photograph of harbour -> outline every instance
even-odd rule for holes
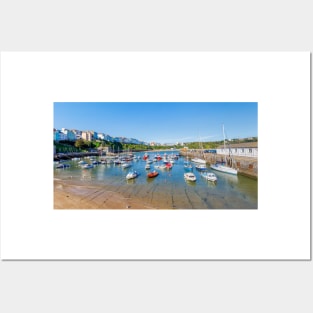
[[[258,209],[258,102],[102,102],[54,102],[53,151],[54,209],[222,209]]]

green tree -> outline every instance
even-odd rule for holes
[[[88,144],[86,144],[85,140],[81,139],[77,139],[79,140],[76,140],[75,145],[76,148],[81,149],[86,149],[88,146]]]

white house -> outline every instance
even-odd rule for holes
[[[98,133],[98,139],[103,140],[105,139],[105,135],[102,133]]]
[[[231,155],[236,156],[253,157],[257,158],[258,156],[258,142],[244,142],[246,143],[231,144],[227,144],[224,150],[224,145],[219,146],[216,150],[217,154],[223,154],[228,156]]]
[[[73,129],[71,131],[75,134],[76,138],[76,140],[77,140],[82,138],[82,131]]]

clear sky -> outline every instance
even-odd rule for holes
[[[114,137],[122,137],[133,138],[147,142],[170,143],[196,141],[214,141],[223,139],[222,126],[224,124],[227,139],[251,137],[258,136],[258,117],[257,113],[258,105],[256,102],[231,103],[191,102],[174,103],[139,102],[121,103],[117,102],[111,103],[106,102],[100,103],[90,102],[56,102],[54,105],[54,128],[59,129],[63,128],[83,130],[93,130],[97,132],[107,134]]]

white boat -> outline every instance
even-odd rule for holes
[[[126,176],[126,179],[133,179],[137,177],[138,175],[139,174],[135,171],[133,171],[129,172]]]
[[[196,181],[196,177],[193,173],[187,172],[189,173],[184,173],[184,178],[189,181]]]
[[[210,167],[214,170],[222,172],[231,174],[236,175],[237,175],[238,171],[237,170],[230,167],[226,166],[225,165],[216,163],[217,164],[212,164]]]
[[[218,171],[230,174],[237,175],[238,171],[235,169],[223,164],[215,163],[217,164],[212,164],[210,167],[215,170]],[[225,154],[226,152],[225,141],[225,137],[224,126],[223,124],[223,130],[224,144],[224,148]],[[226,160],[226,153],[225,155],[225,164],[227,164]]]
[[[192,162],[200,164],[206,164],[206,161],[203,159],[198,158],[195,158],[191,159]]]
[[[193,167],[191,163],[189,162],[185,162],[184,165],[184,169],[187,170],[192,171],[193,169]]]
[[[151,167],[149,163],[148,162],[145,166],[145,169],[149,170]]]
[[[58,169],[63,168],[68,168],[71,166],[69,164],[65,164],[61,163],[63,164],[59,164],[55,167]]]
[[[81,167],[84,169],[87,169],[95,167],[91,164],[85,164]]]
[[[205,172],[207,173],[201,173],[201,176],[205,178],[206,180],[216,182],[217,180],[217,178],[215,174],[210,172]]]
[[[199,147],[201,152],[202,150],[203,158],[198,158],[198,157],[191,159],[192,162],[200,164],[206,164],[206,162],[204,158],[203,148],[202,143],[200,139],[200,135],[199,138]]]
[[[113,161],[115,165],[119,165],[123,162],[119,159],[117,159]]]
[[[184,163],[184,169],[188,171],[192,171],[193,169],[193,167],[189,160],[188,155],[188,151],[187,149],[187,154],[186,161]]]
[[[122,168],[127,168],[131,167],[131,164],[126,162],[123,162],[121,165]]]
[[[196,164],[195,168],[200,171],[206,171],[207,169],[207,168],[205,164],[201,164],[199,163],[197,164]]]
[[[155,168],[158,168],[162,170],[167,168],[168,167],[164,164],[162,165],[156,165]]]

